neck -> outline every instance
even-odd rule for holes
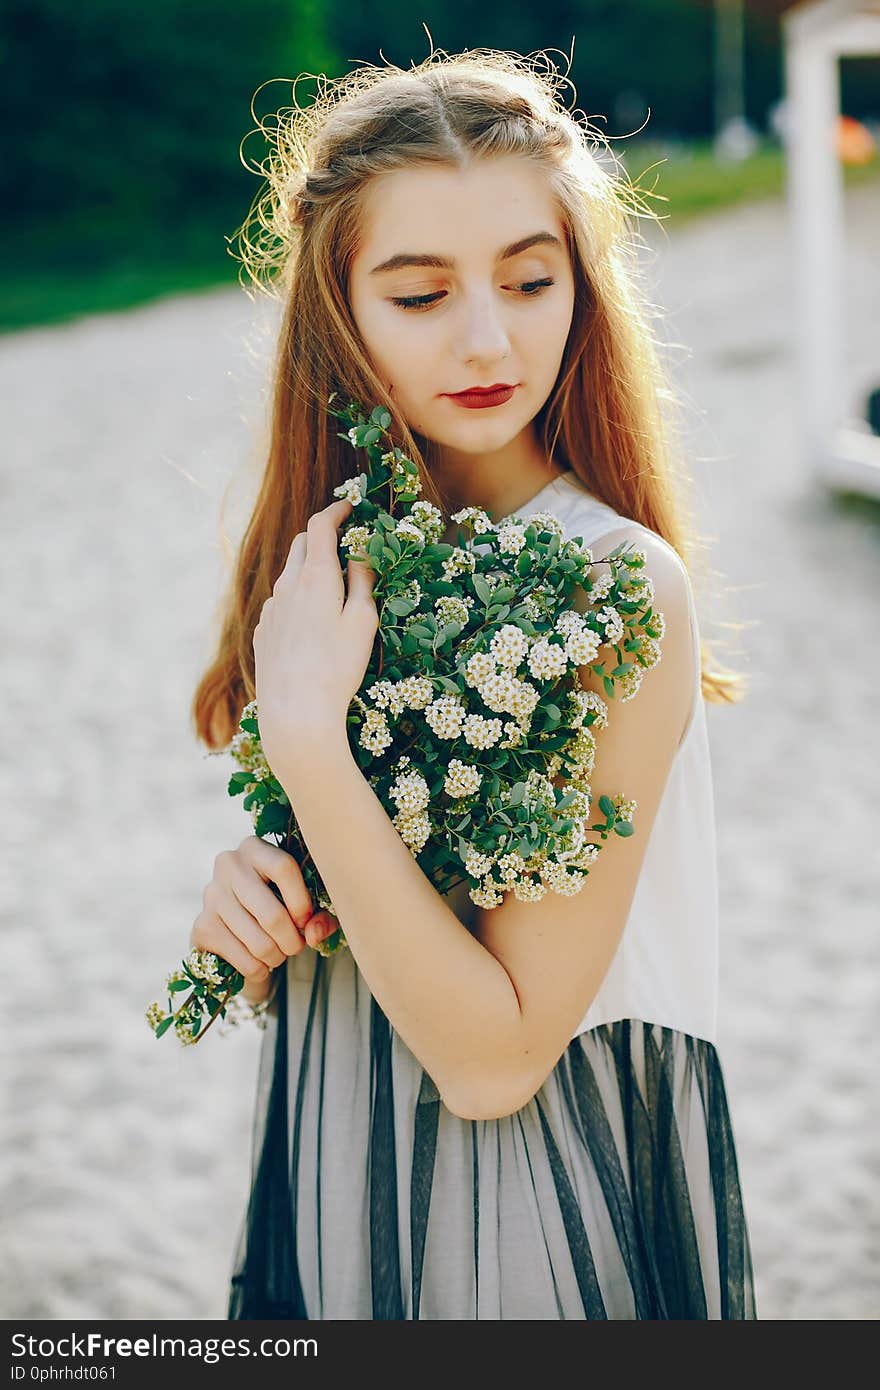
[[[483,454],[464,453],[444,446],[435,446],[435,460],[431,467],[431,475],[440,496],[442,508],[447,515],[467,506],[483,507],[494,520],[517,510],[552,480],[566,471],[549,461],[529,429],[501,449]]]

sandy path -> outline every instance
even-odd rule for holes
[[[5,1260],[0,1265],[0,1316],[8,1318],[223,1318],[232,1248],[248,1186],[252,1105],[259,1036],[253,1029],[187,1050],[152,1039],[141,1012],[183,949],[216,853],[250,833],[248,817],[224,792],[230,761],[203,756],[186,723],[191,690],[210,648],[208,625],[221,572],[216,510],[227,478],[241,475],[259,410],[260,367],[247,348],[255,311],[240,291],[221,291],[0,339],[0,385],[7,442],[2,471],[4,700],[8,732],[1,771],[8,856],[0,884],[4,925],[8,1053],[2,1162]],[[711,609],[722,619],[751,621],[732,656],[754,675],[752,699],[735,710],[710,708],[719,826],[723,936],[721,1052],[737,1134],[763,1318],[875,1318],[880,1311],[876,1046],[878,990],[877,873],[866,831],[878,808],[876,718],[877,632],[878,510],[831,502],[797,464],[788,247],[783,205],[768,202],[697,223],[659,245],[660,298],[674,311],[669,336],[693,349],[680,378],[703,415],[689,434],[703,533],[718,538],[713,564],[736,590]],[[880,220],[880,189],[849,193],[851,386],[860,392],[880,376],[869,328],[878,321],[880,266],[869,254],[870,227]]]

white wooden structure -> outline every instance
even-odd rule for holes
[[[843,179],[835,138],[840,109],[839,60],[846,56],[867,56],[880,53],[880,0],[801,0],[782,13],[785,52],[787,193],[792,226],[800,420],[805,454],[816,477],[833,487],[880,496],[880,437],[871,432],[866,421],[848,418],[844,407],[843,264],[844,250]],[[880,337],[878,333],[878,381],[880,385]]]

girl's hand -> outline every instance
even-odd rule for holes
[[[344,734],[348,708],[366,673],[379,623],[378,611],[372,595],[375,573],[367,560],[349,559],[344,576],[337,552],[339,526],[351,514],[352,502],[340,498],[308,519],[307,530],[295,536],[284,568],[263,606],[254,634],[255,681],[260,737],[269,765],[280,781],[284,764],[323,737]]]
[[[295,858],[284,850],[256,836],[248,836],[236,850],[220,852],[214,861],[214,874],[203,893],[203,909],[191,928],[190,946],[218,954],[244,976],[246,988],[265,984],[274,968],[306,946],[314,946],[339,927],[338,919],[323,910],[314,914],[312,901]],[[280,890],[284,901],[280,901],[267,884],[271,880]]]

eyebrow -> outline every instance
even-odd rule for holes
[[[453,259],[432,254],[398,253],[372,268],[370,275],[388,272],[410,266],[455,269],[455,263]],[[496,264],[509,259],[536,245],[551,245],[563,250],[563,245],[558,237],[547,231],[540,231],[511,244],[501,250],[496,258]]]

